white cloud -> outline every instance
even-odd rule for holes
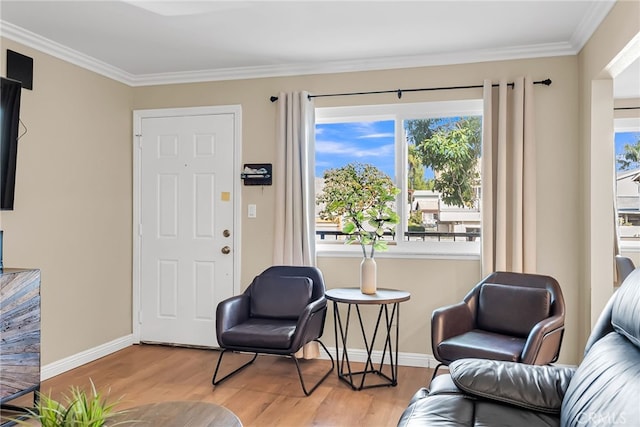
[[[368,148],[364,148],[361,146],[342,142],[328,141],[316,141],[316,152],[324,154],[338,155],[355,158],[372,157],[385,157],[393,155],[394,151],[394,146],[393,142],[389,144]]]
[[[341,142],[329,141],[320,141],[316,140],[315,151],[319,153],[332,154],[343,154],[348,153],[352,151],[352,147],[350,147],[346,144]]]
[[[329,168],[334,166],[334,164],[332,162],[328,161],[316,161],[315,163],[315,167],[325,168]]]
[[[392,133],[370,133],[372,134],[367,134],[358,136],[357,138],[359,139],[378,138],[393,138],[395,135]]]

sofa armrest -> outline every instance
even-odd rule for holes
[[[456,386],[466,393],[479,397],[506,403],[527,409],[553,414],[560,413],[562,402],[570,381],[575,371],[571,368],[564,368],[553,366],[540,366],[509,362],[478,359],[462,359],[451,363],[449,367],[452,379]]]
[[[461,389],[453,382],[451,375],[446,374],[442,375],[439,375],[434,378],[429,385],[428,396],[442,395],[452,395],[456,394],[459,395],[463,393]]]
[[[424,387],[422,387],[413,395],[408,405],[406,406],[409,406],[416,402],[421,400],[429,396],[429,389]]]

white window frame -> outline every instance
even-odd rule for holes
[[[640,117],[634,118],[614,118],[614,140],[616,133],[631,132],[640,132]],[[640,252],[640,241],[624,241],[620,240],[619,242],[620,250],[626,252]],[[618,227],[617,220],[617,212],[616,215],[616,227]],[[617,170],[615,163],[613,167]]]
[[[396,120],[397,124],[407,120],[445,117],[468,116],[483,116],[483,99],[466,99],[460,100],[394,104],[348,106],[338,107],[324,107],[315,109],[315,120],[317,124],[366,121]],[[481,244],[479,240],[472,242],[434,242],[404,241],[404,233],[397,233],[394,244],[389,245],[389,251],[375,253],[377,258],[430,258],[453,259],[480,259]],[[407,145],[403,126],[395,125],[395,174],[394,181],[401,191],[396,201],[402,222],[397,226],[399,230],[407,229],[408,216],[405,212],[408,189],[406,180],[407,172]],[[362,257],[362,252],[358,244],[322,243],[316,239],[316,252],[319,257]]]

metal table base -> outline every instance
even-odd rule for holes
[[[327,298],[333,301],[334,321],[336,344],[336,358],[338,362],[338,377],[354,390],[360,390],[369,388],[395,386],[397,385],[399,323],[399,303],[409,299],[410,293],[386,289],[379,289],[377,295],[354,294],[352,290],[358,288],[327,290]],[[366,352],[365,369],[358,371],[352,369],[347,348],[347,343],[351,321],[352,310],[354,306]],[[368,339],[360,308],[364,304],[372,304],[379,305],[376,321],[372,336]],[[373,358],[374,348],[379,331],[383,335],[384,345],[379,363],[374,363]],[[337,303],[347,303],[346,319],[343,323]],[[366,383],[365,379],[373,375],[377,377],[378,381],[374,383]],[[347,291],[351,292],[352,297],[337,294],[335,293]],[[342,348],[342,355],[340,355],[340,344]],[[395,331],[395,339],[391,338]]]

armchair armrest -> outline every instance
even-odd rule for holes
[[[296,326],[296,331],[294,339],[292,343],[292,348],[299,348],[308,342],[321,336],[323,331],[324,323],[324,315],[326,312],[326,299],[324,296],[312,302],[307,305],[299,317]],[[317,315],[321,316],[316,321],[315,319]]]
[[[327,303],[326,304],[326,299],[323,295],[323,297],[317,299],[317,300],[313,301],[306,306],[304,310],[299,317],[298,326],[301,326],[301,322],[309,318],[313,314],[321,310],[326,307]]]
[[[537,323],[530,332],[525,343],[521,357],[520,362],[527,364],[546,364],[552,362],[556,355],[560,344],[561,334],[564,328],[564,319],[561,315],[556,315],[543,320]],[[544,349],[545,345],[550,348]],[[554,332],[557,336],[553,337]]]
[[[456,304],[439,308],[433,311],[431,322],[432,334],[431,332],[433,350],[436,351],[437,345],[444,340],[464,333],[473,329],[474,321],[472,314],[466,303],[461,302]]]
[[[216,312],[216,330],[218,342],[220,343],[221,333],[240,323],[246,321],[249,317],[250,298],[246,294],[242,294],[226,299],[218,304]]]
[[[546,366],[526,365],[520,363],[479,359],[461,359],[451,363],[449,367],[452,379],[458,388],[469,394],[488,399],[506,403],[531,410],[554,414],[559,414],[564,396],[575,370],[571,368],[564,368],[553,366]]]

